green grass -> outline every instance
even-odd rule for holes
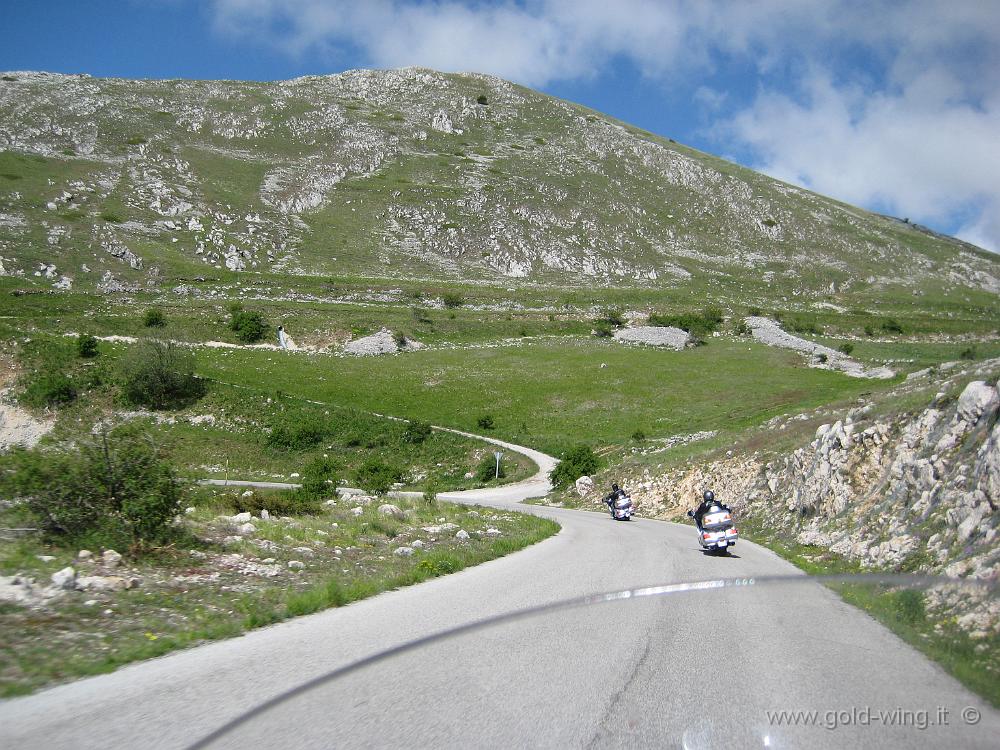
[[[71,679],[109,672],[122,665],[213,640],[230,637],[286,619],[344,605],[381,592],[407,586],[514,552],[558,532],[558,524],[534,516],[491,509],[420,501],[392,500],[407,512],[406,520],[385,520],[370,506],[362,516],[355,516],[344,502],[320,515],[257,522],[257,538],[278,545],[266,551],[248,541],[223,547],[220,541],[225,532],[214,519],[218,513],[231,513],[231,491],[201,491],[192,497],[198,509],[186,522],[205,540],[195,544],[195,550],[166,548],[125,564],[144,579],[140,588],[109,594],[71,592],[40,610],[7,605],[0,609],[0,697],[11,697]],[[0,575],[22,574],[43,582],[55,571],[74,562],[75,549],[57,548],[33,536],[0,542]],[[222,554],[241,553],[247,560],[259,563],[266,556],[274,558],[282,573],[274,578],[246,575],[224,567]],[[466,543],[454,539],[452,534],[429,535],[419,529],[442,518],[469,530],[471,537]],[[426,539],[426,546],[411,557],[394,556],[392,549],[416,538]],[[292,559],[306,560],[306,569],[298,573],[289,572],[285,563]],[[499,539],[478,533],[488,525],[502,530]],[[290,549],[294,546],[308,546],[316,551],[312,557]],[[197,580],[212,571],[221,571],[220,578]],[[38,554],[52,555],[57,559],[46,563],[37,559]],[[11,520],[9,510],[0,513],[5,524]]]
[[[203,353],[198,366],[208,376],[233,382],[247,381],[246,373],[266,379],[274,388],[298,396],[432,422],[475,432],[478,418],[487,413],[495,416],[495,435],[552,452],[581,441],[597,445],[627,442],[640,423],[652,438],[707,429],[742,429],[781,413],[808,408],[883,386],[804,366],[794,354],[753,344],[720,340],[695,350],[672,352],[628,347],[590,339],[530,341],[517,348],[427,351],[391,358],[308,358],[240,350],[223,359]]]

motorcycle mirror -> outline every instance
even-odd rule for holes
[[[687,514],[689,517],[693,517],[694,514],[692,510],[688,510],[687,513]]]

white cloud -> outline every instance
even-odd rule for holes
[[[722,151],[749,149],[755,165],[775,175],[865,206],[901,213],[921,222],[971,216],[962,234],[1000,252],[1000,183],[1000,3],[976,0],[757,0],[660,0],[535,0],[461,3],[454,0],[212,0],[216,30],[259,40],[298,56],[315,55],[331,60],[349,53],[362,64],[380,67],[422,65],[443,70],[487,72],[536,87],[595,76],[618,59],[626,59],[650,79],[692,90],[703,112],[719,117]],[[733,112],[739,98],[713,89],[698,77],[724,67],[749,71],[759,91],[746,111]]]

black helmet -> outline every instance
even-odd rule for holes
[[[715,497],[714,492],[710,490],[706,490],[703,495],[704,502],[710,502],[714,501]]]
[[[612,490],[615,492],[619,491],[620,488],[619,488],[618,484],[614,483],[612,485]]]

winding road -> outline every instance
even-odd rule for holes
[[[428,582],[143,663],[0,704],[0,748],[186,748],[246,711],[311,679],[381,651],[474,621],[576,597],[666,583],[753,579],[754,585],[717,587],[717,583],[657,596],[630,596],[508,622],[437,641],[359,670],[253,718],[209,748],[473,747],[956,747],[995,748],[1000,734],[1000,716],[940,669],[871,619],[764,548],[742,541],[728,558],[702,554],[691,527],[648,520],[617,524],[603,514],[518,504],[520,500],[546,494],[552,457],[502,442],[532,458],[541,469],[531,480],[495,489],[441,494],[442,499],[522,510],[553,518],[563,526],[559,534],[524,551]],[[768,585],[767,576],[788,576],[784,583]]]

